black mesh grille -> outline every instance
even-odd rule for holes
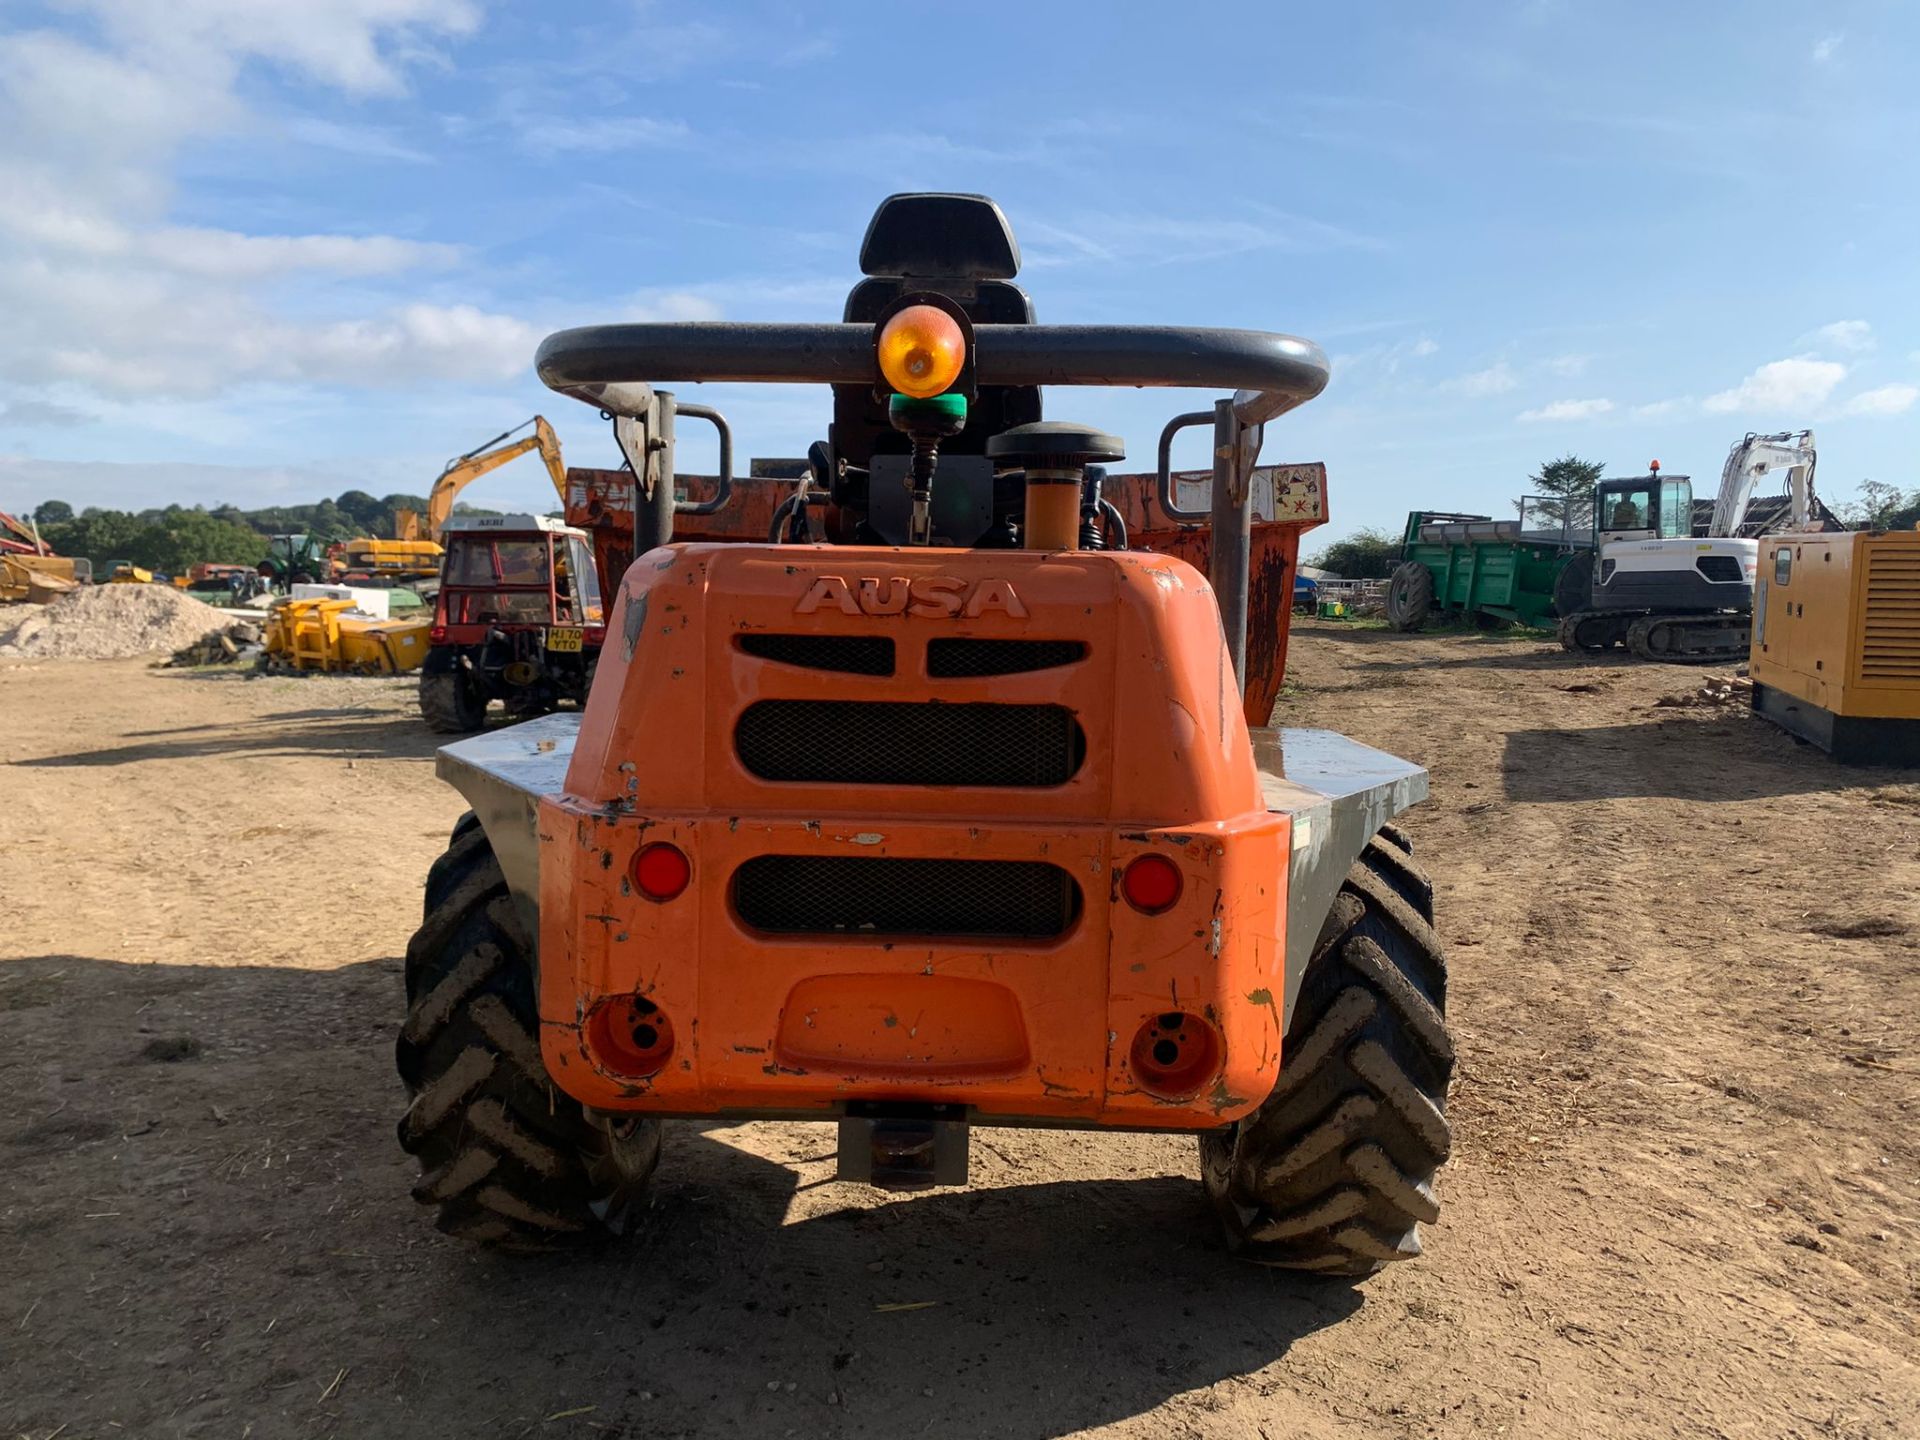
[[[769,700],[751,705],[741,716],[736,734],[737,753],[751,774],[767,780],[839,784],[1044,787],[1063,784],[1077,772],[1085,755],[1085,736],[1070,710],[1060,706],[977,703],[818,701]]]
[[[747,860],[735,873],[733,896],[736,913],[744,923],[765,933],[802,934],[932,935],[1050,940],[1067,932],[1079,913],[1080,891],[1070,876],[1057,866],[1040,862],[790,856],[774,855]]]
[[[928,649],[928,674],[935,678],[968,678],[1026,673],[1072,664],[1084,658],[1088,647],[1081,641],[947,638],[931,640]]]
[[[1697,569],[1708,581],[1717,583],[1738,582],[1743,576],[1738,558],[1731,556],[1703,556],[1696,561]]]
[[[809,669],[874,676],[891,676],[894,672],[894,644],[891,638],[818,634],[753,633],[736,636],[739,649],[758,658]]]

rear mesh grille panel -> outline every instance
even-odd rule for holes
[[[1041,862],[772,855],[747,860],[734,874],[733,900],[736,913],[746,925],[763,932],[786,934],[928,935],[1043,940],[1064,935],[1080,913],[1080,891],[1071,877],[1059,867]]]
[[[747,771],[763,780],[858,785],[1051,787],[1066,783],[1079,769],[1085,758],[1085,735],[1070,710],[1062,706],[959,703],[768,700],[751,705],[741,716],[736,733],[736,750]]]
[[[1696,562],[1697,569],[1709,582],[1720,583],[1738,582],[1742,577],[1742,571],[1738,558],[1731,556],[1702,556]]]
[[[1867,576],[1861,668],[1862,680],[1920,681],[1920,555],[1905,546],[1897,550],[1869,544],[1866,553]]]
[[[1085,658],[1088,648],[1083,642],[1009,639],[941,638],[930,641],[927,654],[929,676],[936,678],[972,678],[1033,672],[1073,664]]]
[[[894,672],[894,643],[891,638],[818,634],[752,633],[736,637],[739,650],[759,658],[807,669],[872,676],[891,676]]]

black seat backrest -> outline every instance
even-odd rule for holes
[[[874,324],[893,301],[908,293],[934,292],[954,300],[975,324],[1033,324],[1032,300],[1012,281],[1020,265],[1017,243],[1001,209],[987,197],[967,194],[909,193],[890,196],[876,209],[861,248],[861,266],[866,277],[853,286],[842,316],[846,323]],[[866,385],[835,385],[834,418],[830,439],[837,457],[864,469],[875,454],[909,453],[911,443],[889,425],[885,407]],[[971,407],[965,431],[942,443],[942,453],[984,455],[987,437],[1042,418],[1039,387],[983,387]],[[866,508],[864,486],[835,481],[835,501],[858,511]]]

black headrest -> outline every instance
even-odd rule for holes
[[[901,193],[885,198],[873,214],[861,247],[860,266],[864,275],[984,279],[1011,279],[1019,270],[1019,248],[1005,215],[994,201],[982,195],[943,193]]]

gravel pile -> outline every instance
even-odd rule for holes
[[[230,623],[218,610],[170,587],[147,584],[104,584],[82,587],[46,606],[20,605],[0,610],[0,659],[108,659],[175,651]]]

